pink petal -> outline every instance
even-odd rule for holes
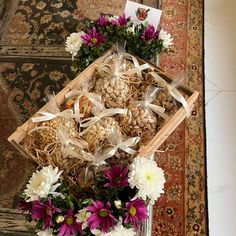
[[[67,228],[67,226],[65,222],[60,228],[59,235],[60,236],[64,236],[65,232]]]

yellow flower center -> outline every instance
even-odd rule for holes
[[[132,206],[129,211],[129,213],[133,216],[135,216],[137,211],[135,207]]]
[[[91,41],[93,44],[97,44],[98,41],[97,38],[92,38]]]
[[[119,184],[121,182],[121,178],[120,177],[116,177],[115,179],[115,183]]]
[[[146,173],[146,175],[145,176],[148,181],[151,182],[153,181],[153,177],[154,177],[152,173]]]
[[[108,211],[106,210],[101,210],[99,213],[99,214],[101,217],[105,217],[108,216]]]
[[[51,210],[51,209],[47,207],[46,210],[46,214],[50,216],[51,216],[52,211]]]
[[[72,225],[73,223],[74,222],[72,217],[67,217],[66,222],[67,225]]]

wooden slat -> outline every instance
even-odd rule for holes
[[[26,215],[21,213],[20,211],[13,209],[8,209],[0,208],[0,235],[3,236],[27,236],[36,235],[34,232],[34,228],[35,224],[26,222]]]
[[[139,156],[142,156],[147,157],[153,154],[163,143],[170,135],[179,125],[186,117],[186,113],[184,108],[182,106],[168,122],[156,135],[147,145],[142,147],[139,152]],[[192,109],[196,100],[197,100],[199,93],[195,91],[193,94],[187,101],[190,108],[191,111]]]
[[[0,45],[0,59],[3,60],[16,59],[14,60],[24,59],[28,59],[26,58],[33,59],[52,60],[71,61],[71,57],[69,53],[65,51],[65,47],[63,46],[46,46],[40,45],[36,46],[16,45],[2,45],[4,44]]]

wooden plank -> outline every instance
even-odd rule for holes
[[[28,59],[26,58],[33,59],[52,60],[71,61],[71,55],[67,52],[65,51],[65,47],[63,46],[48,46],[40,45],[36,46],[18,45],[10,45],[0,44],[0,59],[3,60],[7,60],[12,59],[16,60],[23,59]]]
[[[26,236],[37,235],[34,233],[34,229],[35,225],[32,221],[32,223],[26,222],[26,215],[17,210],[13,209],[0,208],[0,235],[8,236]]]
[[[179,125],[186,117],[186,113],[183,107],[181,107],[175,114],[165,125],[156,135],[147,145],[142,147],[139,152],[139,156],[144,156],[144,157],[152,155],[163,143],[169,136]],[[194,103],[197,99],[199,94],[196,90],[193,94],[187,101],[190,108],[191,111],[193,109]]]

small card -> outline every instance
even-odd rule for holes
[[[134,2],[128,0],[126,3],[125,10],[125,12],[124,12],[127,17],[130,16],[131,16],[131,20],[135,23],[133,24],[138,24],[142,23],[144,24],[147,22],[157,28],[159,25],[162,12],[161,10],[151,7],[141,4]]]

